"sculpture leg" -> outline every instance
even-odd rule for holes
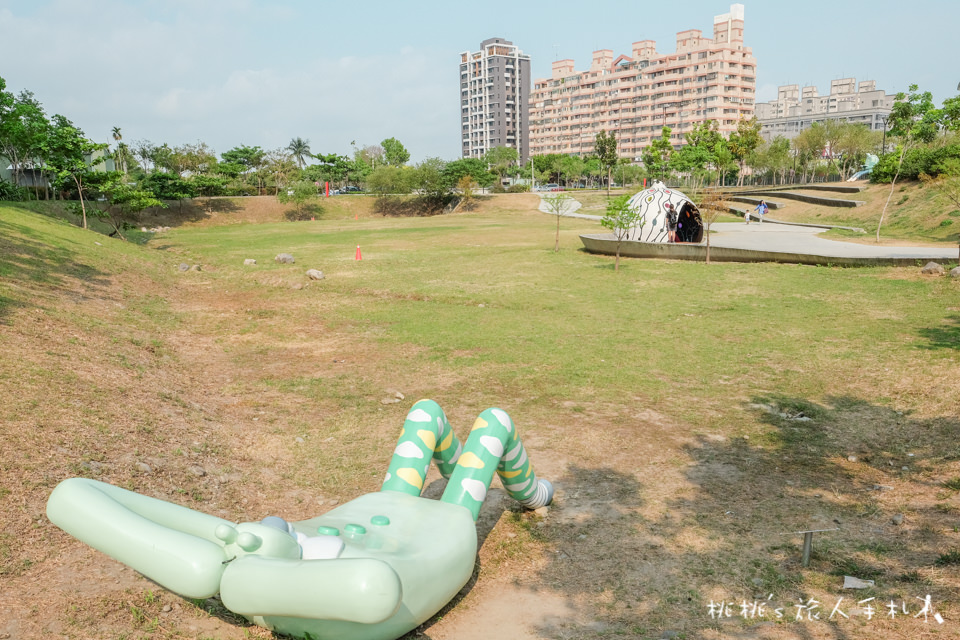
[[[507,413],[499,409],[494,408],[483,411],[476,421],[441,500],[448,503],[458,504],[468,509],[476,520],[495,471],[499,473],[502,482],[509,495],[531,510],[550,504],[554,490],[549,482],[537,479],[516,429]]]
[[[387,474],[381,489],[383,491],[396,491],[419,497],[422,490],[431,457],[435,460],[442,476],[449,479],[461,451],[461,445],[441,408],[433,400],[420,400],[412,407],[405,422]]]

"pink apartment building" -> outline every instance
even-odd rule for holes
[[[675,53],[657,53],[655,40],[644,40],[633,43],[631,55],[614,58],[613,50],[595,50],[590,69],[576,72],[573,59],[553,62],[551,78],[535,80],[529,103],[530,149],[533,154],[560,154],[586,155],[593,152],[595,135],[602,130],[617,135],[619,155],[639,161],[641,151],[660,135],[663,125],[672,127],[672,140],[675,146],[683,144],[685,132],[708,120],[716,121],[724,136],[736,130],[739,120],[753,118],[756,80],[756,61],[750,48],[743,45],[744,9],[743,4],[732,4],[729,13],[715,16],[713,38],[705,38],[700,30],[692,29],[677,33]]]

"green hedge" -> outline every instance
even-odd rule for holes
[[[936,147],[916,147],[909,149],[905,155],[898,179],[915,180],[922,174],[934,176],[951,172],[951,168],[960,164],[960,143]],[[900,150],[897,151],[883,155],[872,171],[870,180],[874,183],[890,183],[896,173]]]

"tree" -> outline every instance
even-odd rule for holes
[[[151,167],[154,146],[150,141],[144,140],[136,140],[132,146],[132,153],[139,161],[144,171],[149,171]]]
[[[740,169],[737,186],[742,186],[747,158],[758,148],[763,141],[760,134],[761,126],[759,120],[755,117],[749,120],[740,120],[737,127],[737,131],[730,134],[728,145],[734,158],[739,164]]]
[[[414,173],[415,185],[428,200],[432,200],[436,204],[440,204],[449,192],[451,186],[445,177],[443,172],[447,164],[441,158],[431,157],[424,160],[417,165]]]
[[[541,196],[541,200],[549,212],[556,217],[555,253],[559,251],[560,218],[567,212],[574,199],[562,192],[557,192],[547,195]]]
[[[577,156],[562,156],[556,164],[560,175],[562,176],[565,186],[570,186],[571,181],[577,182],[584,172],[586,167],[585,161],[581,158]]]
[[[714,156],[706,146],[697,144],[688,144],[673,153],[668,163],[671,169],[678,172],[689,174],[693,179],[693,187],[698,190],[705,181],[708,171],[707,166],[713,162]]]
[[[408,167],[401,167],[386,165],[382,165],[371,171],[367,178],[367,188],[381,198],[396,194],[408,194],[413,186],[414,170]]]
[[[933,178],[926,175],[920,176],[924,183],[933,186],[937,191],[940,198],[947,201],[958,210],[960,210],[960,163],[953,162],[949,169],[949,173],[945,173]],[[958,264],[960,264],[960,234],[958,234]]]
[[[303,214],[303,209],[313,201],[317,200],[318,196],[316,185],[312,182],[306,181],[299,181],[288,185],[278,191],[277,196],[278,201],[283,204],[291,203],[295,204],[296,216],[287,216],[296,220],[304,219]]]
[[[519,158],[519,153],[515,148],[503,146],[497,146],[487,151],[484,157],[484,161],[489,166],[489,170],[497,176],[498,182],[502,184],[503,179],[510,167],[514,166],[517,162]]]
[[[401,166],[406,164],[410,158],[410,154],[402,144],[396,139],[392,137],[384,140],[380,144],[384,153],[384,161],[388,164],[394,166]]]
[[[117,147],[114,153],[114,157],[116,164],[125,176],[127,173],[127,161],[131,155],[129,150],[126,145],[122,142],[122,135],[120,127],[114,126],[111,131],[113,139],[117,142]]]
[[[881,226],[903,164],[903,159],[909,147],[919,142],[931,142],[936,137],[938,124],[943,113],[933,107],[932,93],[928,92],[919,93],[918,84],[911,84],[908,93],[901,92],[897,94],[888,120],[891,135],[901,137],[900,151],[896,172],[891,183],[891,188],[882,210],[876,233],[876,242],[879,243]]]
[[[24,170],[28,168],[39,169],[42,163],[42,147],[49,134],[50,126],[42,106],[30,91],[22,91],[16,97],[2,91],[5,82],[0,88],[0,149],[10,162],[13,172],[14,184],[19,185]],[[38,184],[34,181],[34,192],[37,193]]]
[[[711,189],[703,191],[700,197],[700,204],[698,208],[701,214],[701,219],[704,223],[704,237],[706,242],[705,261],[708,265],[710,261],[711,244],[710,242],[711,226],[720,214],[729,210],[729,205],[723,200],[724,192],[718,189]]]
[[[178,201],[180,210],[182,213],[182,200],[195,197],[196,193],[193,184],[175,173],[152,172],[142,180],[141,185],[147,189],[156,197],[161,200]]]
[[[83,181],[90,169],[86,159],[105,149],[108,145],[95,143],[86,138],[81,130],[73,125],[71,121],[58,113],[53,119],[53,124],[50,134],[41,146],[43,157],[47,164],[55,173],[59,184],[71,182],[75,185],[81,206],[82,228],[87,229],[86,209],[83,198],[84,186]]]
[[[629,205],[630,195],[624,195],[608,200],[605,216],[601,220],[602,226],[611,230],[616,238],[615,272],[619,270],[620,249],[623,240],[627,238],[632,228],[643,222],[639,208],[634,208]]]
[[[452,187],[458,184],[461,178],[465,176],[470,176],[478,185],[486,187],[492,184],[494,180],[494,176],[487,170],[487,166],[485,162],[477,158],[463,158],[446,163],[443,172],[444,176],[450,186]]]
[[[456,186],[461,195],[464,210],[470,210],[473,206],[474,193],[478,185],[474,178],[470,174],[465,174],[459,178]]]
[[[733,170],[737,165],[735,158],[730,150],[728,140],[721,138],[716,144],[714,148],[714,154],[715,164],[717,171],[717,180],[716,185],[720,186],[725,184],[725,177],[728,171]]]
[[[670,127],[664,126],[661,132],[661,137],[653,140],[650,146],[645,149],[642,154],[642,160],[649,173],[654,176],[659,173],[662,181],[665,176],[665,171],[668,165],[670,158],[674,151],[670,138],[672,131]]]
[[[309,141],[296,136],[289,144],[286,148],[297,163],[298,168],[302,170],[305,165],[305,158],[311,157]]]
[[[277,149],[266,153],[266,164],[265,168],[267,172],[274,181],[275,195],[279,195],[280,191],[285,188],[291,176],[294,172],[296,168],[292,155],[285,149]]]
[[[241,146],[230,150],[221,154],[221,159],[230,165],[237,165],[242,168],[238,175],[254,176],[256,180],[257,191],[261,194],[263,187],[262,174],[262,170],[266,162],[266,152],[258,146],[251,147],[247,146]]]
[[[613,166],[615,166],[619,159],[617,148],[617,141],[614,133],[607,134],[603,129],[595,137],[595,154],[601,165],[606,170],[607,178],[607,197],[610,198],[610,178]]]
[[[814,123],[808,128],[803,130],[794,138],[792,142],[796,159],[798,160],[803,170],[803,182],[807,181],[807,172],[810,167],[811,163],[818,162],[822,155],[826,145],[826,136],[823,126],[819,123]]]
[[[115,173],[111,174],[102,173],[97,176],[98,191],[107,197],[108,205],[106,211],[101,213],[99,217],[107,219],[113,228],[111,235],[115,235],[126,241],[123,231],[132,226],[131,219],[137,220],[142,211],[151,207],[165,207],[166,205],[156,198],[154,193],[148,190],[135,187],[126,184],[122,177]]]

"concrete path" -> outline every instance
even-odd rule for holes
[[[845,242],[824,238],[819,235],[825,231],[824,227],[794,225],[789,223],[768,221],[764,223],[753,222],[715,223],[711,226],[711,246],[752,251],[807,255],[828,258],[875,259],[879,260],[904,259],[923,261],[957,262],[960,251],[957,247],[902,247]],[[572,213],[564,214],[570,217],[600,221],[602,216]],[[580,208],[577,202],[573,212]]]
[[[749,225],[745,223],[716,223],[712,225],[711,246],[788,253],[802,253],[824,257],[936,259],[956,261],[958,257],[958,247],[947,248],[939,247],[898,247],[837,241],[820,237],[824,229],[789,225],[751,222]]]
[[[564,216],[575,217],[600,218],[596,216],[586,216],[574,213],[582,207],[582,203],[578,201],[571,196],[568,195],[563,201],[564,205],[560,215]],[[545,196],[555,195],[562,192],[552,192],[548,193],[540,193],[540,201],[539,210],[555,216],[555,212],[550,209],[548,205],[544,200]]]

